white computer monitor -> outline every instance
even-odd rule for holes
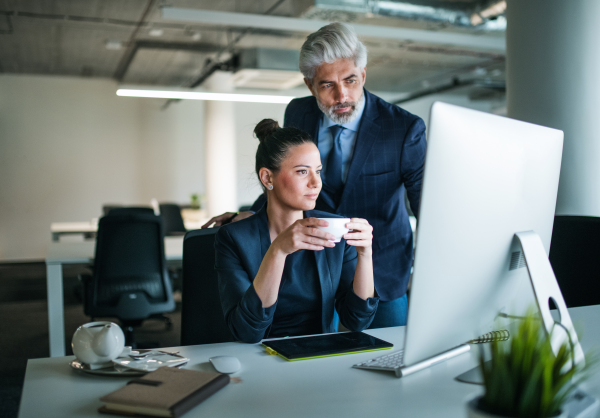
[[[422,194],[418,219],[414,267],[411,288],[405,346],[404,363],[410,365],[452,348],[493,329],[498,313],[520,313],[534,302],[534,294],[519,242],[514,233],[533,230],[541,239],[547,262],[554,217],[563,145],[563,131],[552,129],[436,101],[431,110]]]

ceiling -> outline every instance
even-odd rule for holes
[[[496,16],[483,20],[483,24],[475,25],[447,21],[443,11],[468,16],[498,2],[489,0],[405,0],[399,1],[351,0],[180,0],[0,0],[0,72],[11,74],[36,74],[112,78],[123,84],[133,84],[187,87],[200,84],[210,65],[222,64],[218,69],[235,70],[235,60],[230,60],[242,51],[258,47],[298,50],[310,31],[277,29],[266,27],[244,27],[232,19],[230,24],[181,21],[163,18],[162,7],[195,9],[230,13],[233,18],[239,13],[248,14],[249,23],[259,15],[294,18],[299,22],[337,20],[372,28],[377,27],[404,28],[417,31],[425,30],[436,34],[434,41],[415,41],[396,37],[361,36],[369,51],[367,86],[370,90],[403,93],[417,93],[460,81],[500,84],[504,82],[505,53],[501,49],[447,42],[446,38],[458,34],[474,40],[504,38],[504,30],[488,25],[498,21]],[[405,8],[397,12],[392,12],[399,4]],[[415,7],[407,10],[406,5]]]

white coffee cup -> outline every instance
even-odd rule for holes
[[[318,228],[335,236],[334,242],[340,242],[343,235],[349,232],[349,229],[345,225],[350,222],[350,218],[317,218],[329,222],[327,227],[322,226],[318,226]]]

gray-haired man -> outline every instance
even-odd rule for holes
[[[308,36],[301,49],[299,65],[312,96],[292,100],[286,108],[284,126],[294,126],[312,134],[321,154],[323,189],[317,201],[316,209],[351,217],[366,218],[373,227],[373,258],[375,285],[380,301],[376,316],[370,328],[405,325],[407,309],[406,292],[412,264],[412,233],[404,202],[405,189],[414,214],[418,213],[426,144],[425,139],[425,126],[421,118],[383,100],[365,90],[367,51],[349,26],[339,23],[333,23]],[[205,226],[213,224],[219,225],[234,214],[228,213],[212,219]],[[258,209],[264,202],[264,197],[256,201],[252,209]],[[236,220],[252,214],[241,213]]]

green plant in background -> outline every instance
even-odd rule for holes
[[[592,362],[587,356],[586,366],[574,364],[574,349],[568,340],[563,343],[557,355],[553,353],[550,342],[550,337],[546,334],[542,320],[534,314],[534,310],[529,310],[523,320],[512,330],[510,342],[495,341],[490,344],[491,358],[487,363],[482,350],[480,357],[480,366],[484,380],[485,394],[479,401],[479,408],[489,413],[509,417],[538,417],[543,418],[557,416],[560,412],[562,406],[574,389],[588,376],[587,372]]]
[[[191,200],[190,207],[193,209],[199,209],[201,208],[200,195],[197,193],[195,193],[190,195]]]

